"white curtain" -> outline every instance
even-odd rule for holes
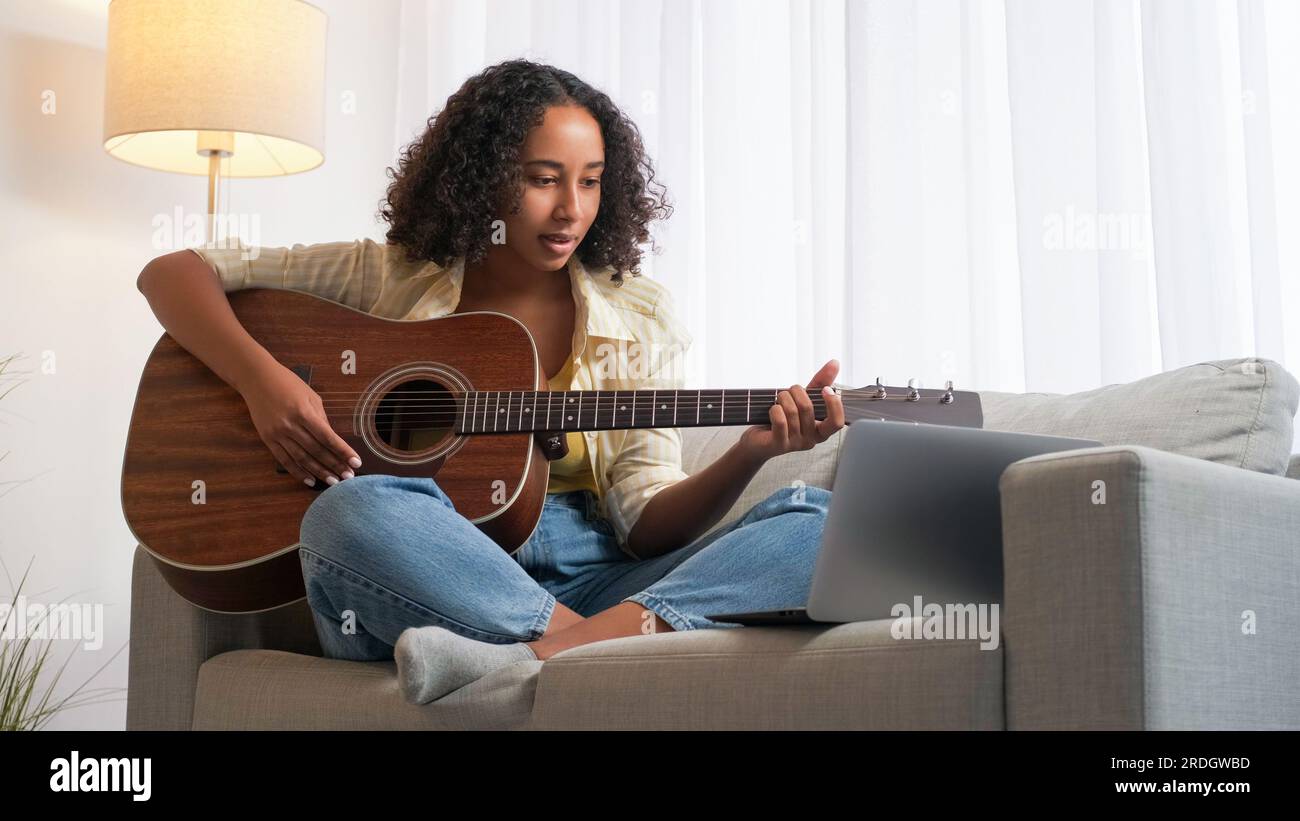
[[[901,384],[914,376],[922,386],[1066,392],[1126,381],[1195,362],[1248,355],[1270,357],[1300,374],[1300,19],[1300,4],[1287,0],[678,0],[405,0],[402,10],[395,149],[412,140],[464,79],[499,60],[523,55],[564,67],[607,92],[637,123],[677,212],[655,233],[662,255],[648,256],[642,271],[668,285],[696,339],[687,368],[691,386],[782,386],[805,381],[826,358],[841,359],[841,382]]]

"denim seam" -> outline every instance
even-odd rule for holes
[[[663,618],[677,631],[696,629],[687,618],[683,616],[659,597],[642,591],[623,600],[640,604]]]
[[[352,583],[360,585],[373,592],[392,599],[394,603],[422,616],[431,617],[443,624],[452,625],[476,635],[491,637],[483,640],[504,639],[515,641],[519,640],[517,636],[486,631],[470,626],[437,612],[391,590],[364,576],[344,567],[321,555],[305,547],[300,547],[301,554],[306,555],[327,572]],[[334,617],[325,614],[329,619]]]
[[[555,596],[543,588],[541,592],[543,597],[543,604],[528,636],[524,641],[535,641],[543,636],[551,618],[557,600]]]

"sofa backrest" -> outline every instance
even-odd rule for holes
[[[1300,399],[1300,382],[1272,359],[1250,358],[1213,361],[1187,366],[1128,383],[1109,385],[1074,394],[980,392],[986,429],[1092,438],[1107,445],[1142,445],[1229,465],[1277,475],[1287,474],[1291,466],[1295,416]]]

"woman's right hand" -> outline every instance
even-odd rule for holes
[[[332,485],[354,476],[351,469],[361,467],[361,460],[352,448],[330,427],[320,396],[295,373],[277,362],[259,373],[242,392],[257,431],[276,459],[292,475],[309,486],[314,486],[317,478]]]

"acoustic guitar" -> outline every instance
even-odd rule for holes
[[[482,310],[421,321],[385,320],[311,294],[282,289],[250,288],[227,294],[239,322],[279,362],[299,375],[320,396],[331,427],[360,455],[364,466],[354,472],[435,478],[459,512],[511,555],[528,541],[541,518],[551,459],[561,456],[567,431],[766,424],[780,389],[549,391],[532,335],[521,322],[505,314]],[[121,497],[126,523],[175,592],[197,606],[217,612],[250,613],[283,606],[306,595],[298,555],[300,521],[311,502],[330,486],[319,479],[313,489],[289,474],[275,459],[254,427],[243,397],[165,333],[144,365],[130,423],[123,465]],[[848,423],[861,419],[900,419],[922,423],[982,427],[979,395],[973,392],[886,386],[878,384],[855,390],[840,389]],[[817,420],[826,418],[825,399],[811,394]]]

